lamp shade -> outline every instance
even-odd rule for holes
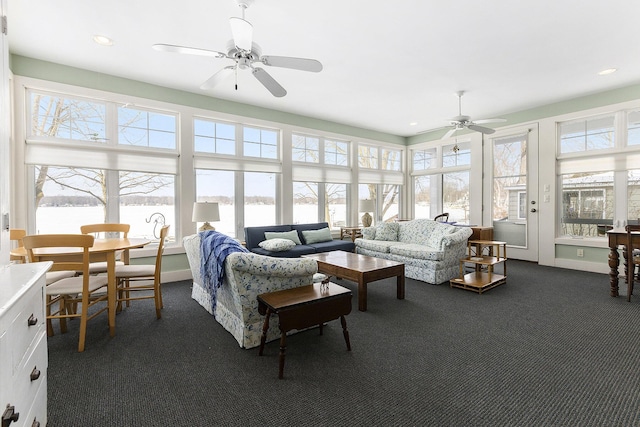
[[[219,207],[218,203],[202,202],[195,202],[193,206],[192,221],[195,222],[201,222],[218,221],[220,220],[219,211]]]
[[[374,202],[374,200],[369,199],[359,200],[359,212],[373,212],[375,207]]]

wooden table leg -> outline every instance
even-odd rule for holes
[[[351,349],[349,335],[347,328],[346,320],[344,315],[341,315],[340,318],[343,331],[344,338],[347,346],[347,350],[351,352]]]
[[[358,307],[359,311],[367,311],[367,283],[361,278],[358,282]]]
[[[405,280],[404,271],[403,273],[397,276],[397,299],[404,299],[405,297]]]
[[[262,356],[264,347],[266,341],[267,333],[269,325],[269,321],[271,313],[271,309],[267,308],[264,322],[263,327],[259,349],[259,356]]]
[[[614,297],[618,297],[618,276],[619,256],[617,247],[617,245],[610,246],[609,260],[610,274],[610,296]]]
[[[117,286],[115,268],[115,251],[110,251],[106,254],[107,264],[107,270],[108,284],[107,288],[108,298],[108,321],[111,337],[115,337],[115,322],[117,299]]]
[[[286,332],[283,331],[281,334],[280,344],[279,363],[279,379],[283,378],[284,365],[285,361],[286,341]]]

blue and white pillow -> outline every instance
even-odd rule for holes
[[[260,242],[259,245],[262,248],[269,251],[276,252],[286,251],[291,249],[295,247],[296,243],[291,240],[287,239],[277,238],[273,238]]]

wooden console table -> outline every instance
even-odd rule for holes
[[[279,318],[279,326],[281,331],[279,361],[279,378],[283,379],[286,345],[286,332],[295,329],[299,330],[319,325],[321,336],[323,323],[340,318],[347,350],[351,351],[350,343],[345,316],[351,312],[351,304],[352,294],[350,290],[333,283],[329,282],[309,285],[257,295],[259,313],[265,316],[259,351],[259,355],[262,356],[269,324],[270,314],[277,314]]]
[[[340,234],[340,240],[347,236],[351,238],[352,242],[354,242],[356,238],[359,238],[363,236],[362,233],[362,228],[364,227],[341,227]]]

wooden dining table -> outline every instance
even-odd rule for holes
[[[104,239],[94,239],[94,245],[89,249],[90,257],[90,262],[107,262],[108,288],[107,286],[108,300],[108,320],[110,336],[115,336],[115,323],[117,300],[117,285],[115,272],[116,260],[116,253],[124,250],[123,261],[128,264],[129,259],[129,250],[143,247],[152,241],[148,239],[136,238],[108,238]],[[53,261],[76,260],[82,257],[82,251],[79,249],[52,247],[50,248],[38,248],[34,249],[35,261]],[[11,249],[11,255],[27,257],[27,252],[24,247]]]
[[[625,228],[618,228],[606,231],[608,238],[608,244],[610,251],[608,259],[608,263],[610,268],[610,294],[613,298],[619,296],[618,290],[619,280],[618,278],[619,274],[618,270],[620,262],[618,248],[622,245],[623,251],[625,277],[627,277],[628,267],[628,248],[627,250],[628,238]],[[640,233],[632,232],[632,236],[634,247],[636,243],[640,244]]]

